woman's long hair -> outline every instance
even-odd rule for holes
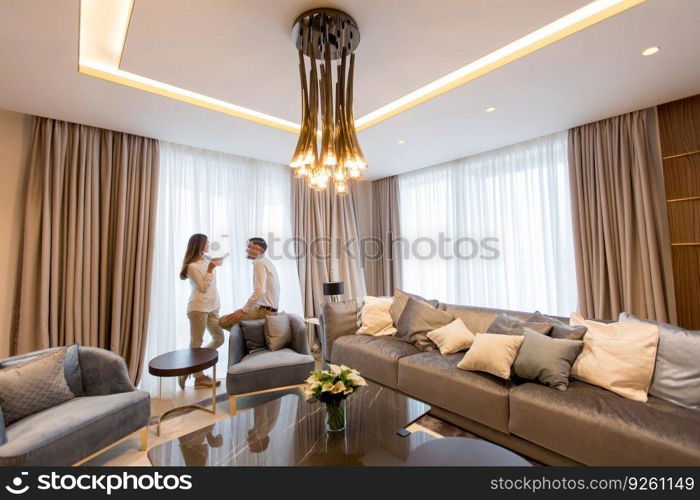
[[[179,279],[186,280],[188,277],[187,270],[189,264],[198,260],[202,256],[208,240],[208,236],[198,233],[191,236],[188,242],[186,253],[184,257]]]

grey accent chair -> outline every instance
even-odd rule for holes
[[[68,348],[64,369],[68,385],[76,397],[66,402],[31,415],[5,426],[0,412],[0,466],[60,466],[79,465],[108,449],[138,434],[140,438],[140,450],[146,451],[150,413],[150,397],[147,392],[136,390],[129,377],[126,364],[120,356],[103,349],[73,345]],[[8,367],[38,356],[52,352],[59,348],[52,348],[0,360],[0,368]]]
[[[288,389],[301,386],[315,367],[315,363],[308,344],[306,324],[302,318],[293,314],[289,314],[292,338],[290,343],[287,347],[274,351],[263,349],[248,353],[240,324],[235,325],[230,329],[229,346],[229,356],[226,385],[230,404],[230,414],[235,415],[237,411],[237,398],[250,395]]]

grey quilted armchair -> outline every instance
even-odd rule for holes
[[[293,314],[288,314],[291,328],[291,341],[288,346],[278,350],[260,349],[250,353],[244,339],[240,324],[233,325],[229,339],[229,356],[226,385],[229,396],[231,415],[235,415],[237,410],[236,403],[237,398],[254,394],[287,389],[300,386],[314,369],[315,363],[308,344],[306,324],[302,318]]]
[[[57,466],[78,465],[138,433],[142,452],[146,450],[150,412],[150,397],[147,392],[136,390],[129,377],[126,364],[121,357],[109,351],[97,348],[76,345],[67,348],[64,369],[66,380],[74,398],[25,417],[5,426],[0,412],[0,466]],[[0,360],[0,368],[7,368],[27,361],[38,356],[54,352],[59,348],[52,348]]]

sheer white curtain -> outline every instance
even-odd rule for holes
[[[403,285],[407,291],[452,303],[530,311],[538,309],[545,313],[568,315],[577,308],[576,276],[571,223],[567,157],[567,138],[564,132],[398,176],[402,235],[407,240],[402,257]]]
[[[243,305],[252,291],[252,265],[245,257],[246,242],[250,237],[261,236],[269,242],[268,254],[277,268],[280,279],[280,309],[298,314],[302,312],[300,289],[295,259],[283,255],[285,243],[291,239],[291,177],[287,167],[266,162],[221,153],[161,142],[159,191],[152,293],[152,305],[145,362],[160,354],[189,346],[189,323],[186,312],[191,285],[178,277],[188,239],[192,234],[200,232],[209,235],[211,255],[218,256],[230,253],[223,266],[217,269],[218,288],[221,299],[221,314],[229,313]],[[226,372],[228,335],[226,331],[226,341],[219,351],[218,378],[224,377]],[[156,395],[158,380],[146,371],[140,386]],[[174,390],[175,379],[164,379],[164,390]],[[207,332],[204,343],[210,339]]]

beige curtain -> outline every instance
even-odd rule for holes
[[[349,193],[345,196],[337,196],[332,187],[324,191],[315,191],[308,188],[304,179],[294,179],[292,196],[293,208],[293,233],[297,241],[298,269],[305,315],[308,317],[320,314],[320,306],[328,300],[323,295],[322,284],[328,281],[343,281],[345,285],[345,293],[342,299],[364,296],[366,292],[364,276],[361,264],[361,258],[354,184],[350,183]]]
[[[653,110],[642,110],[574,128],[569,131],[569,158],[573,227],[580,311],[584,316],[615,320],[621,311],[627,311],[644,318],[675,322],[675,309],[667,218],[663,190],[663,171],[654,142],[655,127]]]
[[[370,293],[376,296],[393,296],[394,288],[401,288],[401,269],[400,254],[394,254],[395,249],[391,242],[400,237],[398,180],[397,176],[393,176],[372,182],[372,231],[373,243],[372,248],[367,250],[368,257],[372,259],[367,263],[372,276],[372,281],[374,288]]]
[[[35,118],[29,167],[18,328],[15,334],[15,351],[21,353],[48,347],[77,343],[108,349],[125,357],[132,380],[138,381],[142,369],[148,322],[159,160],[157,140],[43,118]]]

